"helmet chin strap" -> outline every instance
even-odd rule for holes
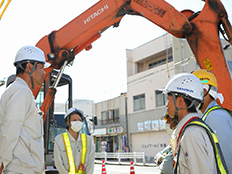
[[[171,93],[174,103],[175,107],[175,112],[173,120],[177,123],[179,123],[178,118],[178,111],[179,109],[176,105],[176,97],[174,93]]]
[[[188,107],[184,108],[178,108],[176,105],[176,97],[174,93],[171,93],[172,95],[175,107],[175,111],[174,118],[173,120],[177,123],[179,123],[178,116],[178,111],[181,110],[188,109],[195,105],[196,104],[198,103],[194,100],[193,99],[191,103]]]
[[[201,103],[198,108],[198,110],[201,110],[203,106],[203,103]]]
[[[209,90],[208,88],[207,92],[204,96],[204,98],[208,95],[211,89],[211,85],[207,85],[209,86]]]
[[[209,88],[206,93],[203,97],[204,98],[208,95],[211,89],[211,85],[207,85],[209,86]],[[202,102],[198,108],[200,111],[202,109],[203,105],[203,104]]]
[[[34,88],[34,83],[33,76],[32,75],[37,65],[37,62],[36,61],[33,65],[33,68],[31,72],[26,71],[19,62],[18,66],[20,67],[20,68],[30,75],[31,82],[32,88],[33,90]]]

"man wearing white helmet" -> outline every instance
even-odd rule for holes
[[[223,108],[218,105],[216,99],[220,99],[219,100],[222,105],[223,101],[223,97],[221,93],[218,93],[218,84],[216,78],[213,73],[204,69],[194,70],[193,74],[198,77],[201,81],[203,85],[204,91],[204,102],[203,104],[200,108],[200,110],[203,114],[202,118],[213,130],[217,136],[220,144],[223,155],[224,155],[225,161],[227,165],[229,174],[232,174],[232,146],[231,148],[232,142],[232,116],[229,114],[232,113],[232,112]]]
[[[207,125],[198,117],[196,108],[197,108],[199,104],[203,102],[203,88],[200,80],[195,76],[191,74],[186,73],[182,73],[176,75],[169,81],[164,90],[167,94],[167,98],[168,100],[166,106],[170,117],[175,119],[178,123],[175,130],[171,136],[171,143],[172,149],[174,156],[174,173],[188,174],[189,173],[199,174],[206,173],[218,173],[226,171],[226,167],[224,164],[224,160],[222,154],[221,156],[220,148],[216,140],[216,137]]]
[[[57,136],[56,136],[55,140],[54,149],[54,157],[55,165],[59,172],[59,173],[66,174],[70,173],[87,174],[93,174],[94,170],[94,166],[95,152],[93,141],[91,136],[81,133],[79,132],[81,131],[84,119],[84,112],[76,108],[70,108],[65,115],[64,118],[65,123],[68,131],[64,133]]]
[[[0,173],[16,173],[14,174],[24,173],[28,174],[35,173],[41,174],[44,170],[44,155],[43,132],[43,123],[40,110],[37,108],[35,99],[30,88],[32,88],[36,85],[42,85],[44,74],[45,74],[44,70],[45,58],[43,51],[35,46],[24,46],[17,52],[14,64],[16,67],[16,79],[5,91],[2,95],[0,101],[0,167]]]

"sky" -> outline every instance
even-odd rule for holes
[[[72,77],[73,83],[73,99],[89,99],[98,102],[110,99],[118,96],[122,93],[127,91],[126,49],[133,49],[154,39],[166,33],[166,32],[143,17],[126,15],[121,20],[119,27],[115,28],[111,27],[103,33],[99,39],[92,44],[92,49],[88,51],[83,50],[82,52],[76,55],[73,66],[67,67],[64,72]],[[15,73],[15,68],[13,62],[17,51],[24,45],[35,45],[40,39],[54,30],[58,30],[99,1],[95,0],[32,0],[24,0],[16,1],[12,0],[0,22],[0,71],[0,81]],[[204,3],[200,0],[166,0],[179,11],[186,9],[190,9],[196,12],[202,10]],[[67,100],[68,94],[66,86],[58,90],[56,96],[56,102],[62,103]],[[229,18],[232,24],[232,0],[221,0],[227,11]],[[0,89],[0,96],[5,88],[3,85]]]

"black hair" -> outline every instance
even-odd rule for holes
[[[33,61],[27,62],[29,61],[25,62],[22,62],[20,67],[17,63],[16,66],[16,75],[23,73],[24,73],[27,65],[27,63],[31,63],[33,66],[35,62]],[[37,67],[36,65],[35,70]]]
[[[178,93],[174,93],[176,98],[181,97],[179,96],[183,97],[185,104],[186,102],[187,107],[187,111],[191,113],[193,113],[197,112],[196,107],[196,106],[197,105],[191,103],[194,102],[195,99],[193,99],[190,97],[185,96],[184,94]],[[190,108],[188,107],[192,104],[192,106]],[[171,93],[168,93],[168,95],[171,95]]]
[[[64,121],[65,121],[66,127],[67,130],[69,130],[69,126],[71,117],[73,114],[78,114],[81,118],[83,123],[84,120],[83,115],[83,114],[77,110],[76,110],[70,114],[66,117]],[[66,122],[68,122],[68,126],[66,123]]]
[[[66,124],[66,129],[69,130],[69,126],[67,125]]]
[[[25,71],[27,63],[22,63],[21,66],[23,67],[17,66],[16,65],[17,70],[16,68],[16,75],[26,72]]]
[[[187,107],[188,112],[193,113],[197,112],[196,107],[195,109],[195,105],[192,105],[189,109],[189,107],[193,101],[190,100],[184,97],[183,97],[186,104],[188,108]]]
[[[70,115],[66,117],[64,121],[65,121],[66,128],[68,131],[69,129],[70,119],[71,115]],[[67,125],[66,123],[67,121],[68,123]]]

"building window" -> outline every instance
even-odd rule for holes
[[[157,91],[159,90],[155,91],[156,105],[156,107],[164,106],[165,105],[167,100],[165,96],[162,91]]]
[[[103,125],[108,123],[109,115],[109,111],[105,111],[101,113],[101,120]]]
[[[140,94],[142,95],[135,96],[133,97],[134,105],[134,111],[144,110],[145,108],[145,94]]]
[[[162,65],[166,63],[166,58],[160,60],[149,64],[149,69]],[[173,61],[173,57],[171,56],[168,57],[168,62],[169,62]]]
[[[119,122],[119,109],[116,109],[111,111],[112,119],[112,123],[116,123]]]
[[[119,117],[120,119],[119,114],[119,109],[113,109],[115,110],[110,110],[101,112],[101,119],[102,125],[116,123],[120,122],[119,121]]]

